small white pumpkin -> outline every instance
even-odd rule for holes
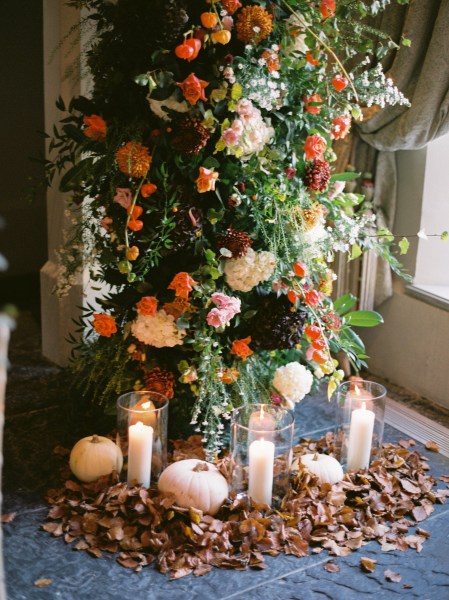
[[[174,494],[178,506],[189,508],[196,508],[210,515],[216,514],[228,495],[228,485],[226,480],[214,465],[198,459],[187,459],[170,464],[162,473],[158,482],[158,487],[161,492]]]
[[[111,440],[103,436],[93,435],[84,438],[78,441],[72,449],[70,456],[70,468],[74,475],[81,481],[86,483],[94,481],[100,477],[109,474],[114,470],[120,472],[123,465],[123,457],[121,449]]]
[[[344,474],[341,464],[334,458],[328,455],[315,453],[316,454],[306,454],[301,456],[295,460],[292,466],[292,470],[298,470],[299,460],[311,472],[318,477],[320,483],[326,483],[333,484],[343,480]]]

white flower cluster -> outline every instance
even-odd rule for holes
[[[248,292],[260,283],[268,280],[271,276],[276,265],[276,260],[274,255],[268,251],[264,251],[256,253],[253,249],[249,248],[245,256],[240,258],[227,260],[224,270],[227,284],[234,290],[244,292]]]
[[[153,316],[139,314],[131,326],[131,332],[138,340],[145,344],[159,348],[166,347],[171,347],[183,344],[182,338],[185,336],[185,331],[177,329],[174,316],[167,314],[164,310],[160,310]]]
[[[294,404],[303,399],[310,391],[313,380],[313,375],[306,367],[298,362],[291,362],[284,366],[279,367],[275,372],[272,384],[277,391],[282,395],[285,400],[288,407],[293,408]]]
[[[365,102],[368,107],[376,104],[383,108],[387,105],[393,106],[397,104],[401,105],[410,106],[410,102],[394,84],[393,80],[386,77],[380,64],[373,69],[364,71],[359,78],[355,80],[359,94],[359,99]]]

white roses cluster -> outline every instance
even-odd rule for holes
[[[227,284],[234,290],[244,292],[248,292],[260,283],[268,280],[271,276],[276,265],[275,255],[267,251],[256,252],[250,247],[244,256],[240,258],[227,260],[224,270]]]
[[[175,323],[175,319],[173,315],[167,314],[164,310],[160,310],[153,316],[139,314],[131,326],[131,332],[138,340],[145,344],[159,348],[166,347],[171,347],[183,344],[182,338],[185,336],[185,331],[178,329]]]
[[[310,391],[313,380],[313,375],[307,368],[298,362],[291,362],[284,366],[279,367],[275,372],[272,384],[277,391],[282,395],[285,400],[288,407],[292,409],[295,403],[303,399]]]

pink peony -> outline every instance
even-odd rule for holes
[[[223,132],[222,137],[222,139],[226,145],[227,146],[231,146],[235,145],[240,137],[240,134],[232,128],[228,128]]]

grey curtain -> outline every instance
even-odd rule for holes
[[[387,75],[411,102],[411,107],[397,106],[376,110],[368,110],[365,120],[356,126],[356,143],[354,148],[353,159],[358,170],[373,172],[375,182],[374,201],[380,211],[380,218],[387,227],[393,228],[396,205],[396,150],[421,148],[433,139],[449,132],[449,0],[411,0],[409,6],[390,5],[383,14],[378,24],[380,29],[389,33],[396,42],[400,43],[401,36],[411,39],[411,47],[402,46],[384,66]],[[377,274],[375,305],[379,304],[392,294],[392,283],[390,269],[380,261]]]

